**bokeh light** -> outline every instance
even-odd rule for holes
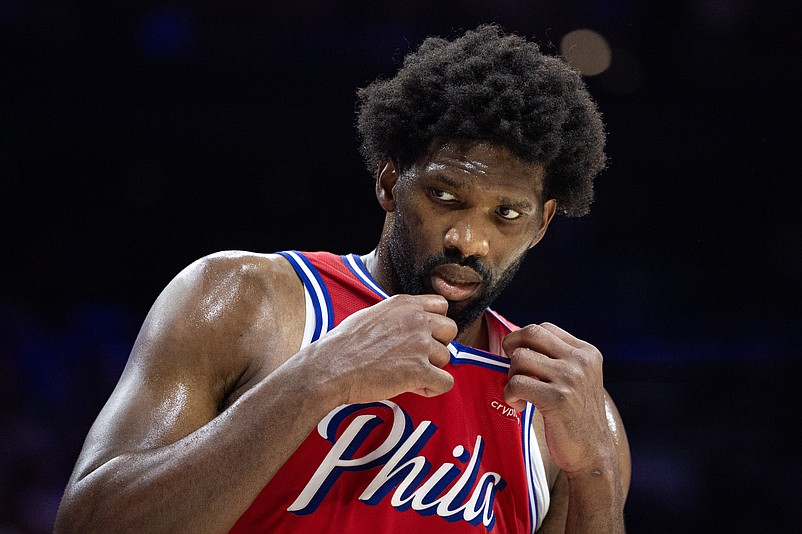
[[[595,76],[605,71],[610,67],[612,55],[610,46],[607,40],[599,33],[589,29],[580,29],[569,32],[560,40],[560,53],[566,61],[586,76]]]

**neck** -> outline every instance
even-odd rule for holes
[[[393,276],[389,251],[384,248],[380,245],[369,253],[361,256],[362,261],[373,278],[385,291],[389,296],[398,293],[396,288],[397,284],[393,283]]]
[[[378,247],[366,255],[360,257],[374,280],[391,296],[399,293],[393,272],[389,251],[383,248],[380,243]],[[484,313],[477,320],[458,332],[455,341],[465,345],[484,350],[489,350],[489,341],[487,329],[484,318]]]
[[[489,338],[487,325],[484,312],[479,318],[466,328],[458,333],[455,340],[464,345],[487,351],[489,350]]]

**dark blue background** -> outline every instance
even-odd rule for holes
[[[594,28],[614,47],[611,71],[587,79],[608,126],[610,167],[598,180],[598,199],[589,218],[557,219],[497,308],[518,323],[552,321],[597,345],[605,355],[606,380],[629,429],[634,471],[627,511],[629,532],[791,532],[802,520],[796,496],[801,464],[792,433],[797,425],[802,237],[798,223],[799,193],[801,4],[795,1],[711,0],[669,2],[465,0],[394,2],[227,2],[84,2],[79,8],[58,2],[0,1],[0,173],[2,245],[0,315],[0,532],[47,532],[85,434],[117,380],[141,322],[161,288],[188,262],[222,248],[270,251],[288,248],[367,253],[377,241],[382,216],[357,150],[354,128],[355,88],[394,72],[404,54],[429,34],[448,35],[492,20],[557,52],[561,36],[577,28]]]

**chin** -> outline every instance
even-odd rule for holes
[[[449,306],[447,316],[453,320],[457,325],[459,332],[463,332],[466,329],[482,316],[487,307],[478,302],[469,302],[465,303],[461,302],[457,303],[453,301],[449,301]]]

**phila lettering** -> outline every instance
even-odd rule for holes
[[[445,462],[432,472],[432,463],[419,453],[438,429],[431,421],[423,421],[416,427],[407,413],[391,400],[377,403],[339,406],[318,424],[318,433],[333,444],[332,448],[288,511],[300,515],[308,515],[316,510],[341,475],[349,471],[362,471],[383,466],[357,499],[371,505],[376,505],[389,496],[391,505],[399,511],[412,510],[424,516],[437,515],[448,521],[465,521],[475,526],[481,523],[488,531],[492,530],[496,520],[493,508],[496,493],[504,489],[506,482],[498,473],[487,471],[479,476],[485,441],[479,435],[470,454],[461,444],[453,448],[452,455],[457,462]],[[379,427],[389,424],[390,428],[386,438],[373,449],[363,453],[361,457],[354,457],[370,434]],[[392,415],[390,424],[374,413],[361,413],[376,407],[390,408]],[[340,428],[348,417],[353,417],[341,433]],[[465,465],[461,469],[456,463]]]

